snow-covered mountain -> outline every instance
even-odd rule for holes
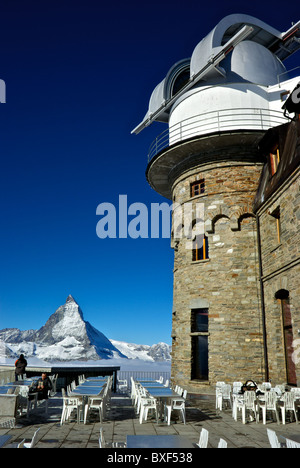
[[[171,348],[168,344],[161,342],[157,344],[151,346],[147,345],[141,345],[130,343],[122,342],[114,340],[110,340],[115,347],[126,356],[130,359],[140,359],[151,362],[160,362],[171,361],[171,353],[170,355]]]
[[[170,347],[163,342],[152,346],[131,344],[109,339],[84,319],[82,311],[73,297],[69,295],[65,304],[61,306],[50,317],[44,326],[37,330],[30,330],[22,331],[16,328],[0,330],[0,358],[17,358],[22,352],[27,358],[36,357],[44,361],[52,362],[73,361],[77,360],[82,361],[117,358],[132,359],[139,359],[150,362],[170,361]]]

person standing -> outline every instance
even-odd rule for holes
[[[17,381],[19,380],[19,376],[21,376],[23,380],[26,371],[27,361],[22,353],[15,363],[15,380]]]

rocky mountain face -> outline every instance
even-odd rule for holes
[[[44,326],[37,330],[22,331],[16,328],[0,330],[0,357],[17,357],[22,353],[28,358],[35,356],[44,361],[52,362],[59,361],[71,361],[78,360],[82,361],[117,358],[132,359],[142,359],[148,361],[170,361],[170,347],[164,343],[151,346],[130,344],[109,339],[84,319],[82,311],[73,297],[69,295],[65,304],[61,306],[50,317]]]

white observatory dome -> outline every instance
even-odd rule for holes
[[[281,61],[300,48],[300,31],[298,24],[283,33],[252,16],[240,14],[233,14],[222,19],[209,34],[200,41],[194,49],[191,58],[182,60],[173,65],[164,79],[156,87],[151,96],[147,112],[143,120],[132,132],[137,133],[154,121],[169,123],[169,144],[198,135],[220,131],[251,129],[261,131],[285,122],[282,109],[283,96],[293,89],[294,82],[288,79],[286,68]]]
[[[278,57],[272,53],[266,48],[260,44],[250,41],[245,40],[237,45],[232,52],[230,64],[231,66],[230,72],[238,79],[249,81],[249,82],[265,86],[270,86],[278,83],[278,76],[284,73],[287,70]]]

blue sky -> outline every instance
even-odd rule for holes
[[[0,214],[0,328],[40,328],[71,293],[82,308],[85,319],[110,338],[146,344],[162,341],[171,343],[171,330],[173,255],[169,239],[99,239],[96,234],[98,203],[109,202],[118,206],[118,195],[127,194],[129,204],[137,202],[149,204],[165,201],[149,187],[145,178],[148,148],[154,138],[167,127],[156,123],[136,136],[130,133],[146,113],[151,92],[175,62],[190,56],[197,43],[225,16],[232,13],[245,13],[255,16],[281,31],[287,30],[300,17],[297,2],[291,2],[279,12],[273,1],[251,2],[246,6],[234,1],[224,2],[219,6],[192,0],[179,1],[163,0],[101,2],[94,0],[13,1],[0,3],[0,78],[6,82],[8,103],[0,105]],[[286,64],[288,69],[299,64],[294,57]]]

